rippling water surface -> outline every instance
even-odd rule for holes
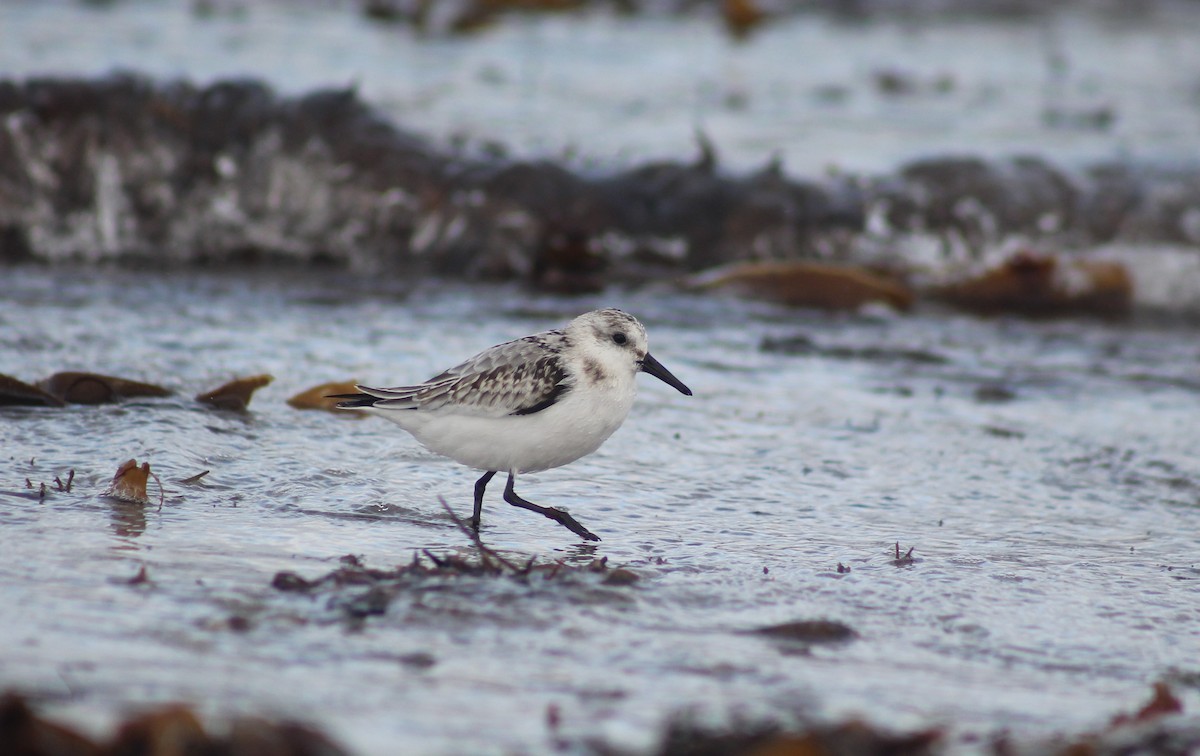
[[[132,706],[176,700],[195,701],[209,714],[276,713],[311,719],[360,753],[540,751],[552,747],[546,707],[559,707],[564,736],[647,748],[671,713],[690,708],[717,721],[732,715],[837,717],[856,714],[895,728],[947,724],[959,746],[1005,728],[1023,737],[1095,727],[1144,700],[1150,682],[1173,672],[1194,673],[1200,632],[1195,533],[1200,532],[1200,464],[1196,457],[1200,351],[1193,329],[1170,325],[982,320],[945,314],[827,316],[657,291],[610,291],[589,300],[533,296],[514,288],[391,285],[319,275],[106,273],[10,269],[0,306],[0,371],[33,381],[58,370],[86,369],[165,384],[176,396],[100,407],[0,408],[0,680],[40,697],[51,715],[101,732]],[[552,522],[503,504],[495,485],[484,508],[484,542],[516,558],[583,563],[602,556],[641,575],[637,584],[465,577],[400,593],[383,615],[349,623],[335,604],[353,593],[298,595],[270,587],[278,570],[317,578],[349,553],[380,569],[407,563],[421,548],[442,553],[470,547],[437,502],[468,514],[475,473],[430,455],[389,423],[292,410],[283,399],[318,382],[349,378],[391,384],[422,379],[492,343],[560,324],[584,309],[611,304],[635,312],[648,326],[655,355],[696,391],[690,399],[647,377],[628,423],[596,454],[565,468],[522,478],[520,493],[538,503],[564,505],[604,541],[584,546]],[[857,641],[803,650],[742,632],[762,625],[819,618],[843,621],[860,633]],[[116,504],[100,496],[119,464],[130,457],[150,462],[166,492],[162,508]],[[189,398],[238,374],[274,373],[245,414],[209,410]],[[24,487],[76,470],[74,488],[37,501]],[[895,543],[917,558],[911,566],[893,566]],[[818,351],[784,353],[801,335]],[[128,583],[144,566],[150,582]],[[180,481],[211,470],[199,485]]]

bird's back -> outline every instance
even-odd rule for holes
[[[402,417],[409,412],[469,415],[491,417],[531,414],[550,406],[568,390],[567,372],[560,356],[564,339],[561,331],[550,331],[494,346],[420,384],[385,388],[358,385],[359,395],[348,395],[339,407],[347,409],[368,409],[404,426],[410,421]]]

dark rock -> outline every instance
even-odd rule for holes
[[[1034,156],[992,161],[974,157],[933,157],[913,162],[893,176],[794,179],[773,163],[746,177],[722,172],[715,148],[702,136],[696,161],[651,163],[608,175],[584,175],[552,162],[470,158],[441,151],[389,122],[350,89],[323,90],[293,98],[281,97],[260,81],[236,79],[200,86],[185,81],[157,82],[127,73],[93,79],[41,77],[0,83],[0,261],[143,261],[217,264],[236,261],[332,262],[361,269],[474,278],[514,278],[557,291],[591,291],[609,281],[665,276],[743,261],[822,261],[903,271],[907,261],[893,253],[906,234],[962,239],[968,252],[981,252],[1014,235],[1053,238],[1074,248],[1115,239],[1200,244],[1200,172],[1195,164],[1147,165],[1114,162],[1069,171]]]
[[[1006,161],[991,162],[972,157],[952,158],[919,159],[902,169],[900,191],[910,202],[897,202],[891,220],[898,227],[957,231],[970,239],[981,240],[993,229],[1001,229],[1006,233],[1041,234],[1072,226],[1079,192],[1069,177],[1039,158],[1021,157]]]

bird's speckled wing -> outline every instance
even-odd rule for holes
[[[372,405],[379,409],[435,411],[451,411],[484,416],[496,416],[530,414],[549,407],[568,391],[567,376],[559,357],[565,339],[560,331],[551,331],[494,346],[419,385],[388,388],[357,387],[361,391],[379,399]]]

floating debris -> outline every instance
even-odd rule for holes
[[[24,697],[9,692],[0,698],[0,742],[6,746],[4,752],[32,756],[46,756],[104,754],[208,754],[212,756],[231,756],[235,754],[262,754],[266,756],[346,756],[348,752],[323,733],[308,725],[293,721],[273,721],[257,717],[242,716],[231,722],[226,733],[217,735],[207,733],[191,707],[176,704],[135,716],[120,723],[115,734],[109,739],[96,741],[62,725],[51,722],[37,715]]]
[[[246,410],[254,392],[272,382],[275,378],[267,373],[233,380],[211,391],[202,393],[195,397],[196,401],[209,404],[220,409],[240,411]]]
[[[342,557],[342,566],[317,578],[309,579],[290,571],[279,571],[272,579],[271,586],[282,592],[310,593],[324,588],[393,583],[409,583],[415,580],[444,577],[509,577],[524,579],[540,576],[546,580],[556,580],[570,575],[593,574],[602,575],[601,584],[609,586],[629,586],[640,580],[640,575],[626,568],[610,568],[605,556],[582,565],[570,564],[562,561],[540,562],[534,557],[519,565],[490,549],[473,553],[450,552],[438,554],[426,549],[414,554],[412,562],[390,570],[368,568],[354,557]]]
[[[46,485],[43,481],[36,488],[31,480],[27,477],[25,480],[25,485],[27,489],[37,490],[37,498],[39,503],[44,501],[48,490]]]
[[[966,310],[982,314],[993,314],[1003,312],[1042,317],[1085,314],[1116,318],[1128,315],[1132,308],[1133,284],[1127,269],[1119,263],[1090,260],[1065,260],[1052,256],[1024,250],[1013,255],[997,267],[978,276],[936,288],[932,293],[941,300]]]
[[[812,338],[803,334],[780,338],[766,337],[759,346],[763,351],[793,355],[826,357],[836,359],[861,360],[873,362],[896,363],[908,362],[921,364],[940,365],[949,363],[949,359],[940,354],[920,349],[916,349],[878,346],[856,347],[841,345],[820,345]]]
[[[69,471],[65,484],[59,476],[55,476],[54,481],[57,490],[60,491],[70,493],[75,475],[75,471],[72,467]]]
[[[442,595],[451,585],[469,595],[499,578],[507,578],[517,585],[518,594],[541,595],[540,585],[571,586],[599,600],[610,600],[640,580],[638,573],[623,567],[610,567],[606,556],[582,563],[559,560],[542,562],[535,557],[513,559],[484,545],[475,531],[443,503],[454,523],[472,543],[472,550],[435,553],[427,548],[415,553],[410,563],[388,570],[368,568],[353,554],[342,557],[338,568],[311,580],[291,571],[278,572],[270,583],[276,590],[287,593],[329,595],[325,605],[336,611],[341,618],[357,623],[369,617],[385,614],[391,602],[398,597],[433,590]]]
[[[993,404],[1007,403],[1015,400],[1018,396],[1017,392],[1012,388],[1006,385],[998,383],[988,383],[976,387],[973,393],[974,398],[978,403]]]
[[[952,74],[942,73],[928,78],[910,71],[893,68],[880,68],[872,72],[871,79],[875,90],[886,96],[898,97],[928,94],[948,94],[956,88],[956,82]]]
[[[895,556],[892,562],[893,566],[909,566],[915,564],[915,559],[912,555],[915,547],[910,547],[902,556],[899,542],[895,542]]]
[[[32,756],[55,756],[59,754],[77,754],[81,756],[100,753],[100,747],[81,734],[61,725],[46,720],[36,715],[25,698],[13,693],[5,693],[0,698],[0,743],[5,744],[5,753],[28,754]]]
[[[287,399],[287,404],[295,409],[306,410],[321,410],[335,412],[339,417],[362,418],[368,416],[363,413],[351,412],[336,412],[336,406],[341,400],[332,397],[331,395],[357,393],[357,380],[352,379],[347,381],[329,382],[317,385],[299,393]]]
[[[882,303],[899,310],[912,308],[914,294],[904,285],[861,268],[806,261],[786,262],[741,263],[710,270],[692,277],[686,283],[689,287],[706,290],[726,290],[744,298],[778,303],[799,307],[808,307],[829,310],[854,310],[871,303]]]
[[[68,371],[57,373],[39,382],[39,386],[65,403],[82,404],[99,404],[116,402],[126,398],[143,397],[161,397],[168,396],[173,392],[161,386],[117,377],[93,373]]]
[[[53,754],[201,753],[219,756],[250,753],[274,756],[344,756],[349,753],[323,732],[300,722],[243,716],[233,720],[223,734],[210,734],[190,706],[174,704],[126,719],[109,739],[93,740],[65,726],[39,716],[24,697],[9,692],[0,697],[0,741],[13,753],[46,756]],[[736,719],[729,727],[719,728],[698,725],[691,714],[680,714],[669,720],[657,746],[648,752],[657,756],[685,754],[808,754],[815,756],[856,753],[865,756],[924,756],[942,752],[945,733],[939,727],[895,733],[856,718],[834,723],[788,722]],[[1188,754],[1200,747],[1200,726],[1168,715],[1182,711],[1182,706],[1164,683],[1157,683],[1152,701],[1132,716],[1117,716],[1107,728],[1066,741],[1059,737],[1036,743],[1018,744],[1006,733],[974,750],[984,754],[1038,753],[1049,756],[1110,755],[1137,753]],[[571,745],[558,706],[550,703],[545,710],[546,728],[567,751]],[[628,756],[628,749],[592,739],[583,750],[602,756]],[[398,656],[400,664],[425,670],[437,663],[429,653],[417,652]]]
[[[13,405],[62,407],[65,403],[60,399],[52,394],[36,386],[26,383],[8,375],[0,374],[0,406]]]
[[[989,435],[997,438],[1006,439],[1024,439],[1026,434],[1024,432],[999,426],[989,425],[984,425],[981,429]]]
[[[181,480],[177,482],[183,485],[196,485],[200,483],[204,477],[210,473],[210,470],[205,470],[197,474]]]
[[[704,755],[782,755],[832,756],[836,754],[855,754],[859,756],[918,756],[940,752],[938,745],[944,736],[940,729],[930,729],[901,734],[891,733],[857,719],[835,724],[811,724],[785,726],[779,723],[738,721],[726,729],[712,729],[695,723],[689,715],[679,715],[670,722],[657,747],[650,752],[653,756]],[[618,749],[601,744],[591,751],[606,756],[622,753]]]
[[[1112,726],[1117,727],[1132,723],[1145,722],[1165,715],[1183,712],[1183,704],[1172,692],[1169,685],[1164,682],[1160,681],[1154,684],[1151,700],[1133,715],[1118,715],[1112,719]]]
[[[640,576],[636,573],[626,568],[616,568],[608,571],[603,581],[603,585],[618,586],[623,586],[632,585],[640,580]],[[607,564],[600,564],[602,568]]]
[[[1151,753],[1156,754],[1194,754],[1200,751],[1200,723],[1193,717],[1186,718],[1174,716],[1183,712],[1183,705],[1166,682],[1154,682],[1151,700],[1133,714],[1120,714],[1112,718],[1107,728],[1098,732],[1086,734],[1066,743],[1057,739],[1039,750],[1004,748],[1011,743],[1000,743],[993,749],[997,754],[1018,752],[1035,753],[1053,753],[1069,756],[1083,754],[1098,756],[1117,756],[1121,754]]]
[[[858,638],[858,633],[846,624],[831,620],[802,620],[756,628],[749,633],[777,640],[809,644],[844,642]]]
[[[25,489],[36,493],[20,494],[28,498],[36,498],[39,503],[44,502],[51,489],[44,481],[40,482],[36,485],[30,478],[26,477],[24,480],[25,484]],[[56,475],[53,480],[53,490],[58,492],[69,493],[71,492],[75,475],[75,470],[70,468],[65,482],[60,476]]]
[[[280,592],[324,597],[324,606],[335,613],[333,617],[357,625],[368,618],[386,614],[394,601],[421,595],[431,590],[445,597],[448,590],[463,594],[463,599],[473,604],[476,591],[494,589],[493,581],[507,579],[516,593],[510,595],[533,598],[546,595],[542,586],[584,591],[582,595],[575,594],[573,600],[608,601],[641,579],[636,573],[625,568],[610,568],[605,557],[580,565],[564,561],[540,562],[534,557],[518,563],[491,550],[473,551],[437,553],[427,550],[415,553],[410,563],[388,570],[366,567],[356,559],[344,557],[338,568],[316,578],[307,578],[291,571],[281,571],[272,578],[271,586]]]
[[[745,39],[757,28],[768,19],[768,14],[760,8],[756,0],[724,0],[721,4],[722,18],[727,29],[734,38]]]
[[[151,471],[149,463],[145,462],[139,467],[135,459],[131,459],[120,466],[113,478],[109,487],[102,495],[122,502],[146,505],[151,503],[147,493],[148,478],[153,477],[159,485],[159,507],[163,504],[164,494],[161,482]]]

